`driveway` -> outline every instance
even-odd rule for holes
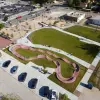
[[[0,93],[7,94],[13,94],[19,97],[23,100],[41,100],[40,97],[39,97],[35,94],[31,92],[28,88],[23,85],[16,80],[4,70],[3,71],[0,67]]]

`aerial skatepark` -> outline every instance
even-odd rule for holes
[[[45,50],[34,48],[32,48],[32,47],[21,44],[16,44],[12,46],[9,48],[10,53],[11,51],[12,53],[13,54],[17,57],[23,60],[28,61],[36,60],[41,59],[47,59],[49,61],[53,62],[56,66],[55,73],[56,71],[56,76],[61,82],[66,83],[73,83],[76,79],[78,76],[80,69],[78,65],[78,64],[75,63],[70,61],[66,58],[62,57],[62,58],[57,55],[52,53],[52,52]],[[66,63],[67,63],[73,66],[74,70],[72,76],[67,78],[64,78],[61,73],[61,65],[59,61],[57,59],[58,59],[65,62]],[[16,51],[19,49],[24,49],[29,50],[33,52],[36,52],[43,53],[45,54],[40,54],[36,56],[31,57],[27,57],[23,56]],[[56,58],[56,60],[48,56],[49,55],[55,58]]]

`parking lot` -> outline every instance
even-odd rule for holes
[[[49,86],[49,88],[55,90],[59,93],[62,92],[60,93],[64,93],[68,94],[68,97],[72,99],[70,100],[77,100],[77,97],[71,93],[67,91],[63,88],[51,81],[46,77],[49,76],[42,73],[38,71],[40,70],[35,69],[34,66],[36,67],[40,67],[37,65],[35,65],[32,63],[31,62],[26,65],[23,64],[19,62],[14,58],[8,55],[1,51],[2,55],[1,59],[0,57],[1,62],[0,60],[1,63],[0,64],[2,67],[2,63],[8,60],[11,60],[11,64],[6,68],[1,67],[6,71],[17,80],[18,80],[18,76],[23,72],[27,72],[27,76],[24,82],[21,83],[25,85],[24,86],[28,88],[28,82],[31,80],[29,79],[36,78],[38,79],[38,83],[37,84],[36,89],[27,89],[32,91],[30,92],[33,92],[33,94],[36,94],[41,98],[45,98],[42,100],[44,100],[47,98],[42,97],[41,92],[41,88],[44,86]],[[15,74],[11,74],[10,72],[10,68],[11,70],[12,66],[14,66],[17,65],[19,67],[17,73]],[[33,99],[28,99],[31,100]],[[24,100],[26,100],[25,98]]]
[[[3,1],[1,2],[0,3],[0,19],[3,19],[5,15],[6,16],[10,16],[23,12],[28,11],[32,11],[36,8],[35,7],[34,5],[30,5],[26,4],[28,5],[24,4],[14,3],[14,4],[9,2],[5,2]]]

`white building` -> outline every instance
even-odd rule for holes
[[[68,18],[69,16],[71,20],[72,19],[74,21],[79,22],[83,19],[85,18],[85,13],[75,12],[71,13],[68,15],[67,13]]]
[[[100,26],[100,15],[98,15],[89,19],[89,23],[93,24],[98,25]]]
[[[66,13],[68,14],[64,15],[64,19],[76,22],[80,22],[81,20],[85,18],[85,13],[83,13],[72,11],[74,12]]]

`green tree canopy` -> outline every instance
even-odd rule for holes
[[[54,1],[55,0],[31,0],[34,1],[35,3],[39,3],[41,6],[45,3],[51,2],[50,3]]]
[[[4,26],[4,24],[0,23],[0,31]]]
[[[74,5],[73,4],[73,0],[67,0],[67,4],[70,6]]]

